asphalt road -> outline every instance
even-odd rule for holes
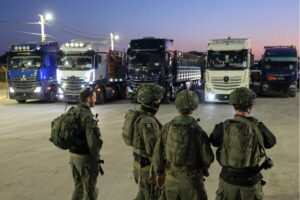
[[[64,111],[65,105],[61,103],[43,103],[34,101],[22,105],[7,99],[0,99],[0,200],[64,200],[69,199],[73,188],[73,182],[68,162],[69,156],[68,152],[57,149],[48,139],[50,135],[50,124],[52,120]],[[267,200],[294,200],[299,199],[299,98],[298,93],[296,98],[258,98],[255,105],[252,115],[265,123],[275,134],[277,138],[277,144],[273,149],[268,150],[268,154],[274,161],[275,165],[273,169],[263,172],[264,178],[267,182],[263,189]],[[137,187],[134,183],[132,176],[132,157],[131,148],[125,145],[121,137],[121,130],[125,113],[130,108],[134,108],[134,104],[125,101],[115,101],[94,107],[92,112],[99,113],[100,119],[100,127],[104,141],[104,145],[101,154],[105,161],[104,168],[106,175],[98,177],[99,199],[106,200],[125,200],[134,198]],[[200,104],[198,109],[194,112],[193,116],[201,119],[200,124],[209,135],[215,124],[233,116],[233,110],[231,106],[226,104]],[[218,175],[220,171],[220,167],[215,160],[209,171],[210,175],[205,182],[209,200],[215,198],[215,192],[218,186]],[[163,124],[176,115],[175,105],[162,105],[157,117]]]

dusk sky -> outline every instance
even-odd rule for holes
[[[38,14],[49,12],[53,14],[52,26],[45,26],[46,33],[55,36],[46,40],[65,42],[74,39],[79,39],[78,35],[87,35],[91,37],[109,37],[110,32],[118,34],[121,39],[115,43],[120,51],[125,49],[131,39],[154,36],[154,37],[174,39],[175,49],[185,51],[195,50],[200,51],[206,51],[209,39],[225,38],[229,36],[233,37],[251,38],[253,52],[258,60],[261,56],[265,45],[294,45],[299,47],[299,0],[176,0],[153,0],[149,1],[143,0],[76,0],[1,0],[0,15],[0,53],[2,54],[7,50],[8,44],[32,41],[40,41],[40,37],[19,32],[40,32],[40,26],[35,24],[23,24],[19,22],[39,22]]]

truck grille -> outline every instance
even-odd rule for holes
[[[214,89],[223,90],[234,90],[236,88],[240,87],[240,86],[242,82],[242,77],[240,76],[235,76],[233,77],[228,77],[228,81],[224,81],[227,79],[224,77],[212,77],[212,85]]]
[[[13,77],[10,82],[10,86],[19,90],[25,90],[34,88],[39,85],[38,84],[38,83],[35,76],[16,76],[18,77]]]
[[[79,94],[79,93],[82,88],[82,86],[86,87],[86,82],[83,81],[85,80],[77,77],[69,77],[61,80],[61,84],[65,93],[70,94],[70,93],[73,94]]]

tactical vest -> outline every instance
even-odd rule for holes
[[[169,127],[167,131],[166,144],[166,149],[165,151],[166,155],[166,159],[173,164],[183,166],[193,166],[199,164],[199,154],[197,146],[199,142],[199,130],[197,126],[196,121],[187,123],[185,123],[178,121],[172,120]]]
[[[263,144],[263,140],[262,135],[257,125],[257,120],[253,122],[246,118],[238,117],[234,119],[226,120],[223,124],[223,142],[222,147],[218,149],[217,154],[217,159],[221,166],[227,166],[235,168],[243,168],[254,167],[258,165],[263,155],[261,148]]]

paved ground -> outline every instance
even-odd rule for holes
[[[2,99],[0,105],[0,199],[11,200],[64,200],[69,199],[72,188],[72,181],[70,169],[68,163],[68,152],[57,149],[48,141],[50,133],[50,121],[63,112],[65,105],[61,103],[49,103],[31,102],[24,104],[18,104],[14,101]],[[298,93],[296,98],[258,98],[252,115],[265,122],[276,135],[278,143],[274,148],[268,151],[269,156],[275,161],[274,169],[263,172],[267,184],[264,188],[265,200],[294,200],[299,199],[299,98]],[[99,177],[98,186],[100,190],[100,199],[107,200],[125,200],[135,198],[136,186],[133,182],[131,171],[132,158],[130,148],[125,145],[121,138],[121,128],[126,110],[134,106],[127,101],[116,101],[103,105],[98,105],[92,110],[100,114],[100,126],[104,141],[102,156],[105,161],[104,169],[105,173],[104,177]],[[212,130],[214,125],[233,115],[233,110],[230,105],[220,104],[201,104],[193,116],[202,118],[200,124],[209,134]],[[215,161],[209,170],[211,175],[206,181],[206,187],[209,199],[214,199],[218,181],[219,165]],[[174,105],[162,105],[157,117],[164,123],[176,114]]]

